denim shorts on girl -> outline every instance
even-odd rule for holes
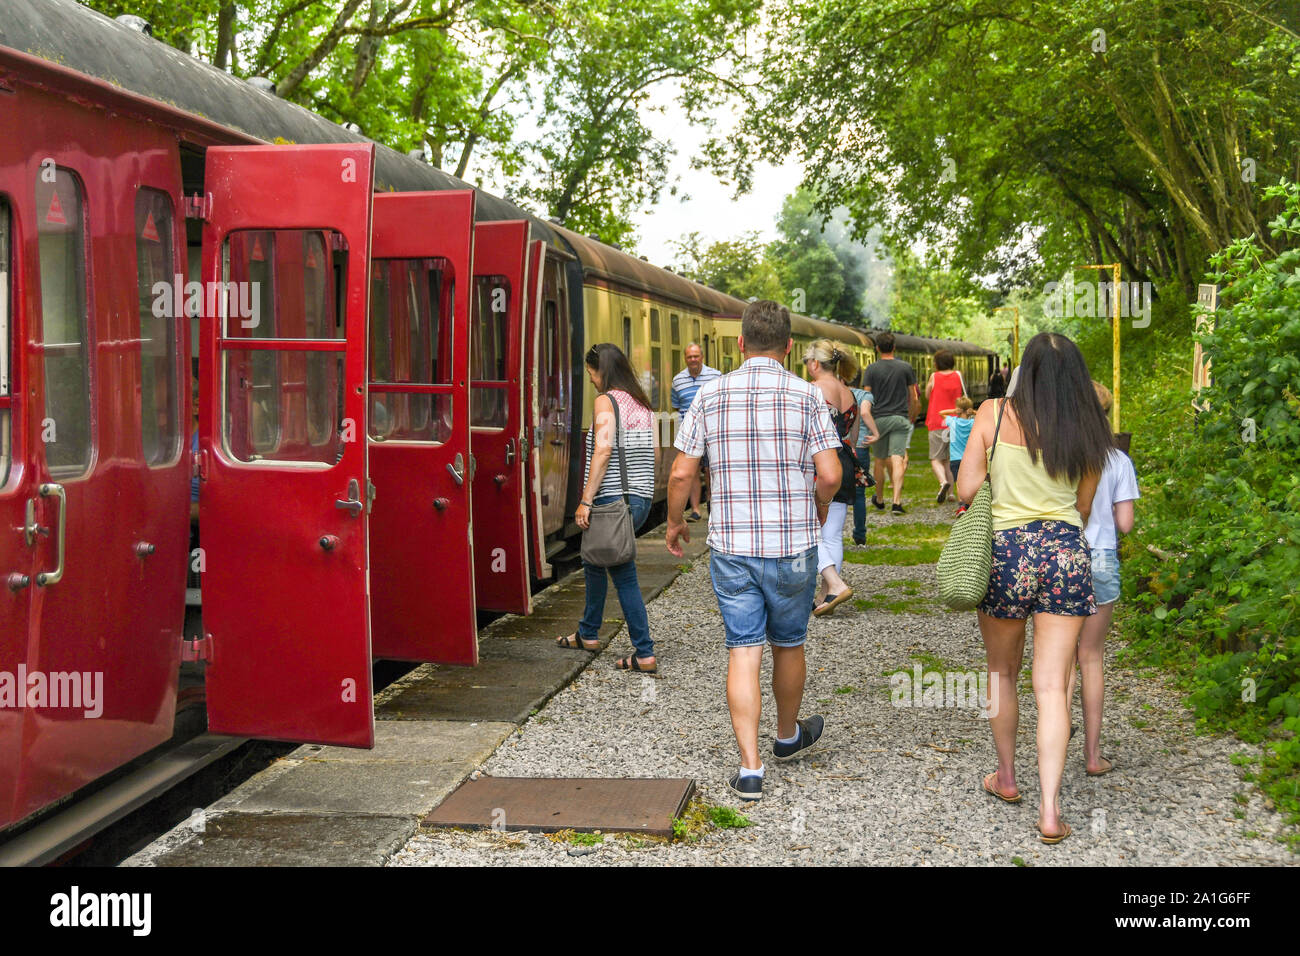
[[[989,590],[977,608],[992,617],[1006,619],[1024,619],[1034,612],[1068,616],[1088,616],[1096,613],[1090,554],[1082,532],[1077,526],[1062,521],[1034,521],[1018,527],[994,532]]]
[[[1091,549],[1091,568],[1094,585],[1095,598],[1098,605],[1111,603],[1117,600],[1121,592],[1120,565],[1117,549]]]

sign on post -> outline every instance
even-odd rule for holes
[[[1211,361],[1205,354],[1199,340],[1194,343],[1194,353],[1192,371],[1192,387],[1197,393],[1211,385]],[[1197,303],[1203,309],[1211,313],[1217,310],[1218,286],[1213,284],[1199,284],[1198,288]],[[1213,330],[1213,320],[1209,314],[1201,311],[1196,318],[1195,333],[1198,337]],[[1197,411],[1204,411],[1208,409],[1208,402],[1199,402],[1194,398],[1192,404]]]

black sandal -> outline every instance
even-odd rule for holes
[[[586,647],[580,634],[576,632],[570,635],[564,635],[557,639],[555,643],[560,648],[580,650],[585,651],[590,653],[599,651],[600,647],[592,648]]]
[[[616,669],[634,671],[649,674],[653,674],[657,673],[657,662],[654,667],[648,668],[642,668],[639,664],[635,654],[628,657],[617,659],[615,663]]]

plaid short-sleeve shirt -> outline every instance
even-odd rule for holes
[[[828,405],[817,388],[789,372],[773,359],[758,357],[747,359],[739,369],[703,386],[685,415],[674,445],[683,454],[697,458],[708,452],[712,488],[708,546],[719,552],[755,557],[786,557],[804,552],[816,545],[820,533],[814,496],[814,454],[840,446]]]

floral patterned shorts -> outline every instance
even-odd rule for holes
[[[1087,616],[1097,613],[1089,551],[1081,530],[1072,524],[1059,521],[1035,521],[1019,527],[995,532],[993,540],[993,558],[988,592],[977,608],[992,617],[1006,619],[1025,619],[1030,613],[1047,613],[1068,616]]]

